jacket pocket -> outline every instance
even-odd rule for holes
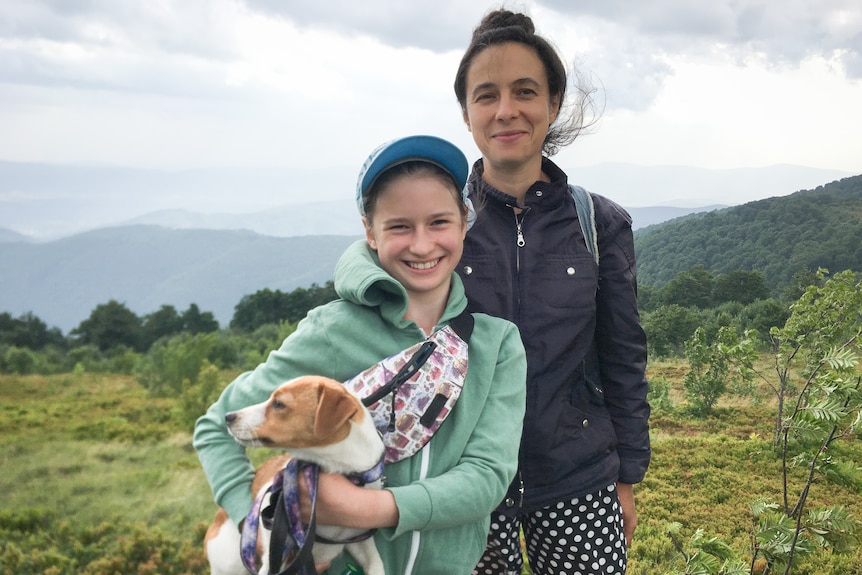
[[[569,461],[578,461],[583,463],[605,455],[615,447],[615,434],[609,414],[604,408],[589,409],[567,404],[563,410],[560,425],[560,431],[555,439],[555,449],[560,456],[567,457]]]
[[[471,310],[511,320],[516,296],[516,291],[512,277],[506,270],[505,264],[500,261],[498,257],[490,254],[469,254],[465,253],[455,271],[461,277]]]
[[[537,264],[535,286],[541,286],[542,292],[531,295],[541,298],[550,307],[556,309],[567,309],[590,310],[594,309],[597,289],[597,274],[595,264],[588,254],[559,254],[551,253],[544,255]]]

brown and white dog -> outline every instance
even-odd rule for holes
[[[383,457],[384,445],[371,416],[360,400],[339,382],[320,376],[303,376],[282,385],[272,393],[268,401],[226,414],[226,422],[230,432],[243,446],[281,448],[289,450],[289,454],[267,460],[256,472],[252,488],[253,496],[269,489],[274,475],[283,467],[291,456],[319,465],[321,472],[338,473],[347,475],[364,472],[376,466]],[[243,575],[247,573],[240,556],[240,534],[238,528],[221,508],[206,533],[204,544],[213,575]],[[346,547],[368,575],[384,575],[383,565],[372,536],[359,542],[340,544],[315,543],[312,550],[315,563],[328,563]],[[317,533],[329,540],[344,541],[358,534],[363,530],[317,525]],[[269,535],[262,521],[258,538],[259,554],[262,564],[261,575],[269,573],[268,560]],[[364,486],[381,489],[382,479]]]

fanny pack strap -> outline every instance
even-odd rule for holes
[[[474,327],[474,316],[465,310],[423,340],[379,361],[345,382],[346,386],[358,397],[371,414],[376,428],[383,438],[386,463],[393,463],[414,455],[427,444],[454,408],[466,381],[469,359],[469,343]]]
[[[413,376],[424,364],[431,355],[436,347],[435,343],[427,340],[410,359],[393,377],[388,383],[362,400],[364,406],[369,407],[399,387]],[[472,314],[465,310],[450,321],[449,325],[461,339],[468,343],[473,331],[474,321]]]
[[[469,344],[470,339],[474,326],[474,319],[472,314],[465,309],[457,316],[451,320],[450,319],[449,325],[463,341]]]
[[[437,344],[431,341],[426,341],[414,355],[410,359],[392,378],[387,384],[365,398],[361,400],[365,407],[369,407],[390,393],[394,392],[399,387],[413,376],[422,367],[433,352]]]
[[[387,395],[394,392],[404,383],[414,376],[432,354],[437,344],[430,340],[425,342],[400,370],[394,375],[392,379],[375,392],[362,399],[362,403],[365,407],[369,407]],[[473,331],[474,321],[472,314],[465,309],[449,322],[449,326],[464,342],[468,343]],[[395,428],[395,410],[393,405],[388,428],[391,433]]]

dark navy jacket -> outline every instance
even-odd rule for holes
[[[482,161],[477,161],[470,179],[471,197],[478,210],[477,220],[467,235],[462,259],[457,271],[465,284],[470,310],[506,318],[518,325],[527,354],[527,407],[519,457],[524,486],[522,511],[533,511],[554,503],[595,492],[615,482],[636,483],[642,481],[650,460],[646,368],[646,338],[638,316],[636,270],[630,217],[621,207],[606,198],[593,194],[600,261],[597,267],[584,242],[574,202],[567,187],[566,176],[551,160],[543,159],[543,170],[553,181],[536,183],[528,190],[520,216],[512,210],[517,200],[483,182],[481,195],[475,192],[481,179]],[[499,511],[514,512],[519,509],[516,485]],[[518,245],[518,224],[524,244]]]

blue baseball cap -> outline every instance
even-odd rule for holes
[[[462,191],[462,198],[467,204],[467,194],[466,183],[469,171],[468,161],[462,151],[453,144],[441,138],[427,135],[414,135],[390,141],[376,148],[364,163],[358,177],[356,192],[356,200],[360,214],[365,217],[364,204],[364,196],[382,173],[391,168],[412,161],[421,161],[433,164],[447,171],[454,179],[457,185]]]

